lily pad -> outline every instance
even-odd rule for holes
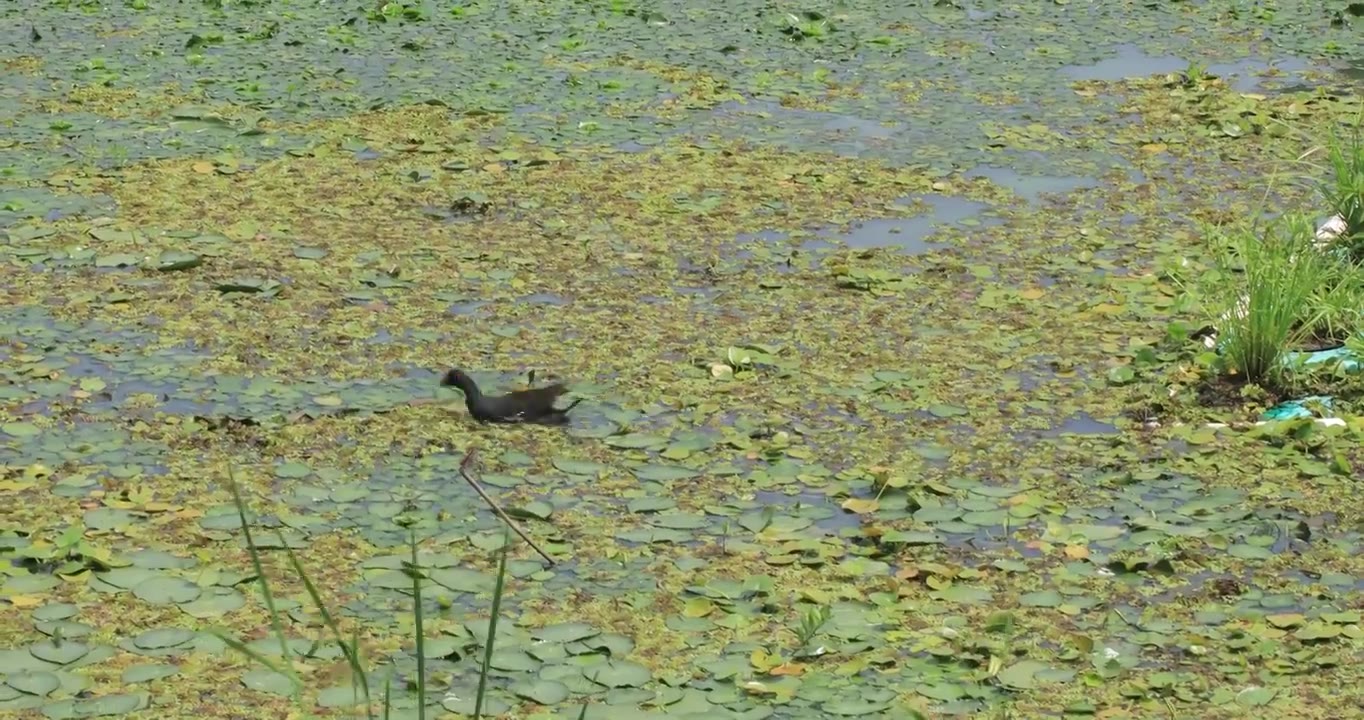
[[[44,661],[58,665],[68,665],[74,663],[87,655],[92,647],[77,641],[63,641],[50,640],[41,641],[30,646],[29,650],[33,656]]]
[[[150,695],[146,693],[122,693],[81,700],[63,700],[43,707],[44,716],[53,720],[65,720],[69,718],[77,718],[122,715],[146,708],[150,703]]]
[[[640,480],[658,482],[668,482],[689,479],[700,476],[700,472],[681,466],[657,464],[647,464],[631,468],[631,472]]]
[[[606,469],[606,466],[596,462],[576,460],[565,458],[555,458],[553,462],[554,467],[566,473],[574,475],[580,475],[593,476],[598,475]]]
[[[160,271],[167,272],[188,270],[197,267],[202,264],[202,257],[192,252],[169,250],[161,253],[156,259],[155,268]]]
[[[20,672],[6,676],[5,682],[12,688],[22,693],[40,696],[46,696],[58,689],[62,684],[55,673],[45,672]]]
[[[134,595],[140,599],[153,605],[181,604],[190,602],[200,597],[201,589],[197,585],[181,578],[168,576],[157,576],[149,579],[135,586],[132,590]]]
[[[158,650],[183,646],[194,638],[194,632],[181,628],[163,628],[144,631],[133,638],[131,642],[137,648],[144,650]]]
[[[294,248],[292,252],[295,257],[308,260],[320,260],[328,256],[328,251],[322,248],[314,247],[307,247],[302,246]]]
[[[599,665],[593,666],[584,670],[584,675],[594,682],[609,688],[632,687],[639,687],[652,680],[652,674],[645,666],[626,660],[609,660]]]
[[[610,436],[604,439],[605,444],[618,448],[637,449],[662,447],[669,442],[669,438],[643,433],[628,433],[630,434]]]
[[[513,694],[541,705],[553,705],[566,701],[570,696],[570,689],[562,683],[552,680],[539,680],[534,682],[513,684],[509,689]]]
[[[590,625],[583,623],[569,622],[548,626],[533,632],[533,637],[538,640],[546,642],[554,642],[563,643],[581,640],[599,635],[600,631]]]
[[[244,674],[241,681],[244,686],[253,690],[284,696],[290,696],[293,691],[293,682],[287,675],[266,669],[254,669]]]
[[[203,619],[221,616],[239,609],[245,605],[245,597],[238,591],[229,587],[211,587],[203,589],[202,593],[191,601],[178,603],[182,611],[193,617]]]
[[[166,664],[141,664],[127,667],[121,675],[121,682],[128,684],[158,680],[177,674],[179,670],[178,666]]]

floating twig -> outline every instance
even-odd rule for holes
[[[463,459],[459,467],[459,473],[504,522],[519,536],[525,541],[551,566],[555,565],[555,561],[540,548],[503,510],[484,490],[478,481],[473,477],[472,468],[476,461],[476,450],[470,450]]]

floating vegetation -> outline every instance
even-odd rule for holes
[[[1359,353],[1357,268],[1332,250],[1355,250],[1358,148],[1345,139],[1362,114],[1357,75],[1337,69],[1358,42],[1358,20],[1311,3],[1122,5],[849,2],[828,8],[623,2],[271,4],[57,2],[5,12],[6,136],[0,143],[0,496],[0,711],[48,716],[323,717],[715,718],[944,717],[1340,717],[1359,704],[1359,601],[1364,564],[1354,469],[1362,459],[1360,381],[1343,360],[1296,361],[1328,340]],[[498,393],[534,386],[532,370],[553,368],[583,400],[563,426],[476,422],[440,379],[453,366]],[[1339,213],[1342,239],[1320,251],[1309,219],[1291,212]],[[1214,234],[1206,228],[1265,227],[1263,215],[1286,215],[1275,233]],[[1298,410],[1257,426],[1265,412],[1290,398]]]

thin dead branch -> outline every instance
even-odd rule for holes
[[[503,510],[485,491],[473,475],[476,462],[476,450],[470,450],[460,464],[459,473],[503,521],[526,542],[551,566],[555,565],[555,561],[549,556],[526,534],[513,519],[508,516]]]

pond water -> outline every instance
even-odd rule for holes
[[[1220,254],[1206,228],[1293,210],[1322,214],[1308,187],[1276,180],[1325,172],[1291,161],[1360,113],[1355,21],[1303,2],[1276,6],[923,3],[811,7],[553,2],[270,7],[238,4],[64,3],[5,8],[5,140],[0,142],[0,482],[9,510],[0,526],[0,710],[63,717],[138,715],[149,709],[206,718],[307,713],[338,718],[356,704],[350,664],[293,568],[305,569],[346,642],[358,637],[371,695],[389,678],[398,716],[469,717],[487,656],[486,717],[779,718],[1310,715],[1321,696],[1352,703],[1364,559],[1351,479],[1363,457],[1355,428],[1239,429],[1272,398],[1253,388],[1202,385],[1203,351],[1174,341],[1176,324],[1202,322]],[[439,377],[456,366],[497,394],[564,380],[580,401],[563,427],[476,423]],[[263,569],[301,686],[239,653],[280,656],[256,574]],[[1186,422],[1133,422],[1141,409]],[[488,642],[503,557],[499,624]]]

